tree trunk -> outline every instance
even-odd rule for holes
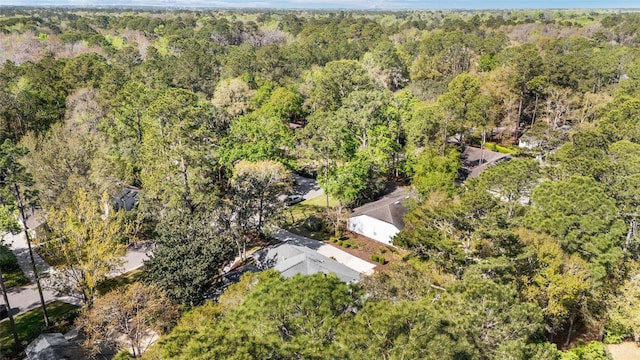
[[[4,280],[1,268],[0,269],[0,289],[2,293],[4,300],[5,305],[6,305],[11,329],[13,334],[14,342],[14,347],[17,352],[20,346],[20,342],[17,331],[11,308],[7,294]]]
[[[520,97],[519,102],[517,120],[517,126],[519,126],[521,117],[523,104],[524,90],[523,90]]]
[[[27,242],[29,255],[33,270],[39,296],[43,313],[44,323],[46,328],[50,327],[49,326],[49,319],[43,294],[39,276],[33,253],[29,231],[24,210],[24,207],[17,183],[14,183],[15,198],[16,198],[24,230],[25,236]]]
[[[486,131],[487,130],[483,129],[482,134],[481,150],[481,154],[480,165],[484,164],[484,149],[486,141]]]
[[[575,315],[571,315],[569,322],[569,327],[566,342],[565,340],[564,346],[565,348],[569,346],[571,338],[571,336],[573,328]]]
[[[535,102],[533,115],[531,124],[532,126],[534,125],[537,113],[538,105],[538,99],[539,97],[537,93],[536,92],[535,98]]]
[[[325,164],[324,173],[325,179],[327,178],[328,174],[329,162],[329,158],[327,157],[329,156],[325,157]],[[328,213],[329,207],[329,195],[325,190],[326,206],[326,210]]]
[[[185,162],[184,157],[181,156],[181,171],[183,176],[184,194],[184,198],[191,215],[195,212],[195,208],[191,200],[189,184],[188,183],[188,174],[187,167]]]
[[[626,238],[624,249],[623,249],[625,253],[629,250],[630,244],[632,239],[635,234],[636,224],[636,219],[634,218],[630,220],[628,231]]]

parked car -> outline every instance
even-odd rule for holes
[[[289,195],[285,200],[285,204],[288,206],[290,206],[301,202],[304,201],[304,197],[302,195],[298,194],[292,194],[294,195]]]
[[[4,319],[4,318],[8,317],[8,310],[5,304],[0,304],[0,320]]]

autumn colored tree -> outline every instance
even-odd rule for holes
[[[161,335],[169,329],[177,317],[178,313],[176,308],[162,291],[155,287],[136,282],[131,285],[113,290],[95,301],[92,307],[85,308],[76,322],[82,329],[85,339],[83,345],[91,354],[96,355],[107,349],[121,349],[130,350],[134,357],[140,357],[155,336]]]

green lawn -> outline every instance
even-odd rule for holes
[[[285,228],[297,234],[318,240],[327,240],[332,235],[324,229],[320,231],[311,231],[304,226],[304,221],[311,216],[315,216],[323,219],[326,206],[326,199],[325,195],[321,195],[314,198],[306,200],[298,204],[288,207],[285,213],[286,224]],[[338,201],[329,196],[329,207],[335,207],[338,205]]]
[[[313,206],[325,208],[326,206],[326,195],[323,194],[313,198],[304,201],[299,205],[309,206]],[[338,200],[334,199],[333,197],[329,196],[329,206],[332,207],[337,207],[338,205]]]
[[[97,287],[99,295],[102,296],[113,289],[121,287],[139,281],[142,275],[142,267],[137,269],[133,270],[119,276],[102,281]]]
[[[0,347],[2,354],[0,357],[6,357],[10,359],[19,359],[24,358],[23,350],[27,345],[45,330],[41,308],[38,308],[15,317],[16,326],[18,331],[18,335],[21,341],[18,353],[14,352],[14,344],[13,337],[8,319],[3,320],[0,324]],[[49,316],[51,326],[46,332],[68,332],[72,327],[73,321],[79,312],[79,307],[74,305],[56,301],[47,304],[47,309]]]

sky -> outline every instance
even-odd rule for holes
[[[319,1],[303,0],[275,0],[271,1],[261,0],[156,0],[0,0],[0,6],[62,6],[85,7],[101,7],[114,6],[137,7],[149,6],[158,7],[191,8],[197,7],[226,8],[274,8],[297,9],[361,9],[365,10],[380,9],[396,10],[407,9],[525,9],[589,8],[640,8],[640,0],[509,0],[405,0],[323,0]]]

